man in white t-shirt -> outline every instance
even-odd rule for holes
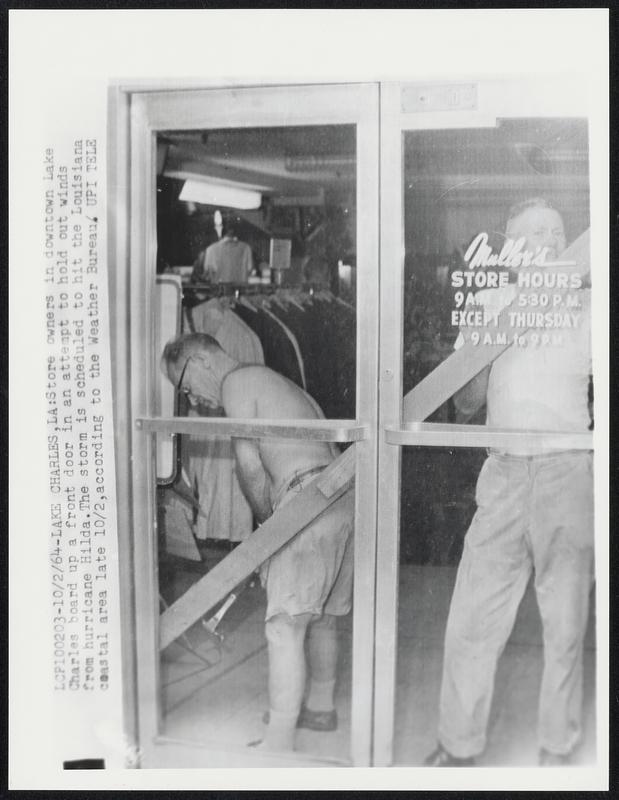
[[[594,562],[592,454],[586,450],[549,450],[542,445],[515,445],[508,450],[490,450],[479,476],[476,491],[477,511],[467,532],[446,628],[437,749],[424,761],[427,766],[469,766],[484,749],[497,663],[510,635],[520,603],[532,572],[543,627],[544,665],[539,703],[538,738],[540,765],[568,764],[581,735],[583,642],[587,623]],[[557,328],[558,338],[541,345],[541,329],[529,331],[526,346],[513,345],[453,397],[458,411],[466,417],[487,402],[487,426],[521,430],[586,431],[590,425],[588,394],[590,370],[590,291],[582,288],[572,293],[578,296],[577,325]],[[536,198],[514,206],[509,215],[506,237],[516,241],[523,236],[531,254],[546,248],[545,262],[556,262],[567,244],[561,216],[546,200]],[[494,313],[509,305],[517,311],[519,289],[513,283],[503,288],[481,292],[475,297]],[[548,269],[539,266],[518,268],[518,273]]]

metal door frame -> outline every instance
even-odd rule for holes
[[[378,194],[379,128],[378,89],[377,83],[244,87],[221,87],[160,90],[156,87],[120,86],[111,89],[111,137],[116,143],[110,190],[115,202],[111,222],[114,264],[110,272],[113,321],[114,385],[119,493],[119,536],[123,561],[123,605],[132,611],[123,631],[125,678],[125,709],[129,736],[142,753],[141,766],[162,766],[158,684],[158,598],[155,556],[156,527],[153,435],[135,430],[136,419],[153,417],[152,387],[158,358],[153,358],[154,334],[153,320],[156,247],[156,155],[155,134],[157,130],[331,124],[356,124],[357,136],[357,424],[367,431],[364,439],[356,443],[356,506],[351,747],[351,763],[357,767],[371,764],[374,642],[373,638],[377,499],[378,239]],[[181,762],[186,754],[182,744],[169,742]],[[280,766],[308,765],[312,762],[282,759]]]
[[[381,150],[380,173],[381,201],[380,230],[381,270],[380,289],[380,375],[378,467],[379,481],[377,541],[375,698],[373,766],[383,767],[392,765],[396,686],[400,515],[401,449],[402,445],[433,446],[488,446],[488,437],[499,436],[487,430],[466,430],[466,426],[408,425],[402,418],[404,246],[403,136],[405,131],[494,127],[498,118],[519,117],[588,117],[587,82],[575,80],[567,92],[563,77],[538,77],[534,79],[482,80],[476,81],[477,107],[470,110],[448,110],[406,111],[402,92],[418,91],[427,95],[428,86],[455,86],[463,81],[424,81],[418,84],[397,82],[381,83]],[[581,441],[566,446],[585,446]],[[592,231],[595,218],[592,201]]]

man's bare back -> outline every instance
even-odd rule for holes
[[[239,366],[225,376],[222,386],[222,403],[228,417],[274,419],[320,419],[324,416],[315,401],[298,386],[283,376],[265,366]],[[297,473],[330,463],[336,455],[333,445],[323,442],[303,442],[299,440],[272,440],[262,439],[252,441],[271,484],[272,490],[277,490]],[[244,462],[239,464],[243,471]],[[247,443],[251,440],[242,440]]]

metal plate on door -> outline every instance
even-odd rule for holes
[[[401,107],[403,113],[414,113],[430,111],[448,111],[475,110],[477,106],[477,83],[445,83],[427,84],[409,83],[403,85],[401,89]]]

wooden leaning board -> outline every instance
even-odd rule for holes
[[[160,615],[160,649],[164,649],[225,597],[264,562],[310,524],[346,491],[351,490],[355,467],[355,445],[352,445],[291,501],[279,509],[246,540],[236,548]],[[472,345],[469,341],[454,352],[405,396],[403,402],[403,421],[407,423],[422,421],[513,344],[513,333],[524,334],[528,328],[512,329],[506,312],[502,312],[493,333],[510,332],[505,345]],[[561,254],[561,261],[575,261],[578,267],[556,269],[565,272],[579,271],[583,277],[589,272],[589,231],[587,230]],[[569,289],[556,294],[567,295]]]
[[[473,378],[513,344],[513,334],[524,335],[529,328],[525,327],[515,328],[509,325],[508,310],[514,309],[507,309],[499,315],[498,325],[492,328],[492,335],[505,334],[506,344],[479,345],[475,346],[467,342],[442,362],[404,397],[402,413],[404,423],[423,421],[444,402]],[[589,272],[589,229],[576,239],[561,255],[561,261],[573,261],[577,265],[572,267],[557,267],[556,271],[568,274],[577,272],[585,279]],[[552,294],[564,296],[574,292],[569,290],[551,290]],[[554,270],[550,267],[545,269],[549,272]],[[539,311],[552,310],[539,308]]]
[[[226,596],[265,561],[311,523],[349,489],[354,476],[355,466],[355,451],[354,444],[334,461],[294,499],[279,509],[246,540],[238,546],[206,575],[194,584],[186,593],[163,612],[160,618],[160,649],[165,648]]]

